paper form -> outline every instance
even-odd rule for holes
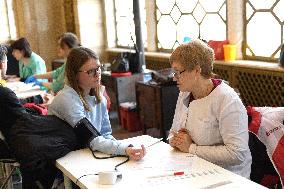
[[[27,84],[23,82],[7,82],[6,85],[7,88],[9,88],[16,93],[19,92],[23,92],[36,89],[40,89],[40,87],[38,86],[34,86],[33,87],[34,83],[31,83]]]

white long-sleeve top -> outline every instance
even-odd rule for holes
[[[189,97],[190,92],[180,92],[176,107],[174,118],[171,130],[177,131],[181,128],[186,128],[189,132],[194,143],[190,145],[189,152],[220,166],[239,175],[249,178],[251,169],[251,155],[248,144],[248,122],[247,113],[245,108],[239,97],[233,89],[223,82],[222,82],[206,97],[192,101],[188,106]]]

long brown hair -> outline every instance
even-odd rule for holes
[[[67,58],[66,65],[65,69],[66,83],[75,90],[78,94],[86,110],[90,111],[91,109],[87,103],[83,94],[83,89],[79,86],[77,78],[77,75],[81,67],[90,59],[94,59],[96,62],[100,60],[98,56],[95,52],[90,49],[83,47],[76,47],[71,50],[70,53]],[[90,94],[91,96],[95,96],[97,101],[93,103],[100,103],[101,101],[101,86],[97,86],[99,87],[93,88],[91,89]]]

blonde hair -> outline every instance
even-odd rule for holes
[[[70,87],[72,87],[78,94],[83,104],[84,108],[88,111],[92,110],[91,109],[88,104],[83,94],[83,89],[79,86],[77,78],[77,75],[81,67],[90,59],[94,59],[96,62],[100,60],[98,56],[95,52],[90,49],[83,47],[76,47],[71,50],[70,53],[67,58],[65,70],[66,81]],[[95,96],[97,101],[93,103],[97,104],[100,103],[102,99],[101,96],[101,86],[97,86],[99,87],[93,88],[91,89],[90,94],[91,96]]]
[[[209,47],[206,43],[200,40],[194,40],[186,44],[183,44],[176,48],[172,53],[170,57],[170,63],[177,62],[181,64],[185,69],[191,71],[198,65],[201,69],[201,75],[206,78],[210,78],[212,76],[213,66],[214,57],[214,53],[213,49]]]

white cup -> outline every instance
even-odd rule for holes
[[[115,171],[102,171],[104,172],[99,172],[98,175],[99,180],[99,184],[106,185],[111,185],[115,184],[115,183],[117,179],[117,172]]]

